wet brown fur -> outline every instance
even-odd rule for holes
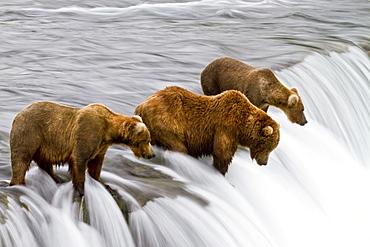
[[[85,174],[86,169],[93,178],[99,181],[105,153],[110,145],[118,144],[129,146],[137,157],[152,158],[154,154],[150,144],[150,133],[138,117],[128,117],[121,114],[117,114],[101,104],[93,104],[80,108],[66,106],[51,102],[37,102],[22,110],[14,119],[10,136],[10,140],[12,171],[12,177],[10,185],[25,184],[25,175],[31,161],[34,160],[40,168],[46,171],[55,181],[60,182],[53,172],[53,165],[68,163],[72,174],[72,180],[75,188],[83,195]]]
[[[216,96],[206,96],[198,95],[176,86],[172,86],[158,92],[150,97],[136,108],[135,114],[140,115],[150,131],[152,139],[152,143],[170,150],[186,153],[195,157],[199,157],[203,155],[213,155],[213,166],[223,174],[226,173],[233,156],[237,149],[238,145],[249,147],[251,152],[251,158],[256,160],[258,164],[263,165],[267,163],[269,154],[278,144],[280,135],[279,132],[279,125],[270,117],[266,113],[252,105],[244,95],[237,91],[233,90],[227,91]],[[267,135],[265,130],[268,125],[273,133]]]
[[[307,121],[303,112],[304,110],[304,106],[296,88],[288,89],[278,80],[272,71],[266,68],[255,68],[235,59],[228,57],[221,57],[210,63],[201,73],[201,83],[203,91],[205,95],[215,95],[227,90],[237,90],[243,93],[250,101],[254,105],[266,112],[270,104],[284,111],[290,121],[302,125],[306,125]],[[294,95],[298,96],[297,100],[289,104],[289,96]]]

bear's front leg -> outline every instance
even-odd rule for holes
[[[75,138],[74,148],[72,152],[72,158],[73,162],[72,171],[72,180],[74,187],[79,193],[81,196],[84,195],[84,190],[85,174],[89,161],[94,159],[99,150],[105,133],[103,129],[104,123],[100,117],[93,112],[86,112],[81,116],[79,117],[75,131]]]
[[[237,143],[233,140],[231,139],[227,133],[225,133],[219,132],[221,133],[217,133],[214,137],[213,154],[213,165],[221,174],[225,175],[228,170],[228,167],[231,162],[235,152],[236,152],[237,147]]]
[[[213,157],[213,165],[221,174],[225,176],[226,172],[227,174],[229,164],[231,163],[232,159],[233,156],[228,156],[222,155],[221,157],[214,154]]]
[[[88,160],[84,159],[80,159],[76,158],[78,159],[74,159],[71,171],[72,175],[72,182],[75,189],[79,192],[80,196],[83,196],[84,194],[84,190],[85,174],[87,167]]]
[[[105,148],[93,159],[89,160],[88,165],[88,172],[92,178],[98,181],[100,181],[100,176],[102,168],[104,157],[108,148],[109,147]]]

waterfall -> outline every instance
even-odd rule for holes
[[[277,76],[288,85],[294,85],[298,86],[305,100],[306,107],[306,111],[312,120],[325,127],[331,132],[335,133],[338,138],[353,154],[363,165],[367,166],[370,159],[370,130],[369,126],[370,118],[370,57],[360,49],[351,45],[346,53],[331,52],[327,55],[317,54],[307,57],[303,62],[277,73]]]
[[[212,159],[208,157],[196,159],[186,155],[156,148],[157,157],[150,161],[135,159],[129,149],[112,148],[108,150],[102,174],[102,181],[119,194],[130,206],[128,220],[104,186],[87,176],[85,186],[85,197],[79,202],[74,196],[71,181],[59,186],[45,173],[34,167],[26,174],[27,186],[0,187],[0,246],[147,246],[280,246],[284,247],[307,246],[368,246],[370,242],[370,175],[368,170],[370,157],[370,113],[370,59],[360,48],[352,46],[345,53],[311,54],[300,63],[276,72],[277,78],[290,87],[297,87],[304,102],[308,124],[303,127],[290,123],[281,111],[273,108],[268,113],[281,124],[281,141],[276,150],[272,152],[268,165],[263,168],[251,161],[247,148],[239,148],[225,178],[211,166]],[[67,168],[61,168],[57,174],[68,176]]]

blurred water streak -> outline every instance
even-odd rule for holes
[[[364,0],[340,1],[317,0],[308,2],[286,0],[252,1],[230,0],[176,1],[172,0],[134,1],[58,0],[53,2],[37,0],[15,1],[0,3],[0,178],[0,246],[258,246],[368,246],[370,242],[370,179],[369,175],[370,119],[370,58],[360,45],[368,45],[370,40],[370,3]],[[127,222],[115,201],[100,184],[88,177],[86,184],[86,196],[82,204],[74,199],[71,182],[58,186],[44,173],[34,167],[27,173],[27,187],[5,187],[11,176],[9,138],[12,119],[23,108],[32,102],[47,100],[78,107],[95,102],[103,103],[116,112],[131,115],[138,104],[165,86],[178,85],[200,94],[199,75],[203,68],[214,59],[223,56],[231,56],[257,67],[270,67],[285,85],[298,88],[304,102],[309,123],[303,127],[290,123],[281,111],[271,108],[268,113],[281,124],[281,143],[271,155],[268,166],[260,167],[251,161],[247,148],[239,149],[225,179],[211,167],[212,158],[195,159],[182,154],[156,149],[157,157],[150,161],[136,160],[129,149],[113,147],[107,152],[102,179],[114,189],[130,206],[131,213]],[[68,177],[67,167],[58,169],[59,176]]]

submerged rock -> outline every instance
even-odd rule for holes
[[[366,52],[369,57],[370,55],[370,44],[368,43],[366,44],[361,44],[360,47]]]
[[[184,182],[178,181],[171,176],[159,170],[154,166],[143,164],[138,160],[137,162],[123,156],[116,156],[112,158],[105,160],[105,170],[115,174],[129,181],[135,181],[135,187],[129,184],[120,184],[125,190],[127,192],[134,197],[141,207],[146,205],[148,201],[152,201],[161,197],[169,197],[174,198],[178,196],[184,196],[197,202],[204,206],[208,205],[208,202],[198,196],[193,194],[188,191]],[[151,161],[155,164],[156,162],[160,163],[160,158],[158,157]],[[109,183],[109,181],[105,181],[103,182]]]

